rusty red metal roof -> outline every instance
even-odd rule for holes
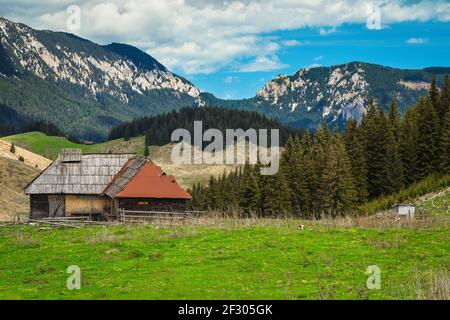
[[[116,196],[119,198],[155,198],[178,199],[184,199],[189,200],[193,197],[178,184],[173,176],[169,176],[164,173],[161,168],[150,161],[148,161],[141,167],[139,171]]]

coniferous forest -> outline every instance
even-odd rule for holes
[[[259,129],[279,129],[281,144],[285,143],[289,135],[295,135],[301,130],[288,128],[277,121],[269,118],[259,113],[252,111],[224,109],[213,107],[203,107],[197,108],[185,107],[178,111],[172,111],[161,115],[144,117],[128,122],[123,123],[112,129],[109,136],[109,140],[120,138],[128,139],[136,136],[146,135],[146,145],[163,145],[171,143],[171,135],[173,131],[179,128],[183,128],[188,130],[193,135],[194,120],[202,120],[203,131],[212,128],[220,129],[224,134],[226,128],[239,128],[246,130],[250,128]]]
[[[416,106],[409,108],[401,118],[396,102],[392,101],[387,112],[376,104],[375,100],[369,100],[367,111],[360,123],[350,119],[341,133],[336,128],[332,133],[324,123],[315,133],[306,132],[289,137],[282,152],[278,174],[270,176],[260,175],[259,165],[239,167],[235,172],[225,173],[217,178],[211,177],[207,185],[196,184],[190,191],[194,198],[193,208],[197,210],[213,210],[241,212],[245,215],[254,214],[262,216],[270,216],[286,214],[309,218],[318,217],[324,214],[333,216],[352,212],[359,206],[370,200],[395,193],[422,179],[434,174],[447,176],[450,172],[450,84],[449,77],[445,76],[443,88],[439,90],[434,79],[429,89],[427,96],[421,97]]]

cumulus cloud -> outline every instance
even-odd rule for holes
[[[320,35],[324,36],[327,35],[334,33],[338,30],[337,29],[336,27],[331,27],[333,28],[320,28],[319,31]]]
[[[288,65],[286,64],[281,63],[277,57],[275,56],[257,56],[253,61],[240,67],[239,70],[241,72],[251,72],[266,71],[270,71],[282,69],[288,67]]]
[[[298,46],[302,45],[302,42],[299,41],[294,39],[290,39],[288,40],[284,40],[281,42],[284,46],[291,47]]]
[[[284,46],[301,45],[299,40],[283,40],[266,37],[270,33],[282,30],[291,30],[307,27],[317,28],[325,34],[335,31],[342,23],[354,23],[365,24],[367,19],[367,6],[375,1],[363,0],[324,0],[320,1],[300,0],[247,0],[243,1],[201,0],[150,0],[146,1],[128,0],[44,0],[40,1],[18,0],[0,0],[0,15],[28,24],[32,27],[66,31],[67,9],[68,5],[78,5],[81,9],[81,28],[76,34],[101,43],[122,42],[135,45],[152,55],[170,68],[190,74],[215,72],[220,69],[235,69],[246,71],[276,70],[285,66],[277,57],[277,51]],[[411,2],[402,0],[380,1],[381,20],[383,24],[405,21],[450,21],[450,5],[446,0],[428,1],[424,0]],[[253,61],[243,66],[242,61]]]
[[[228,75],[230,76],[225,77],[224,79],[224,83],[229,84],[239,82],[239,77]]]
[[[406,43],[415,45],[418,44],[423,44],[427,42],[428,40],[424,38],[411,38],[407,40]]]

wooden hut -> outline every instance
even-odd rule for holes
[[[179,186],[174,177],[165,175],[162,169],[144,157],[133,154],[82,154],[81,149],[63,149],[56,160],[23,189],[30,197],[30,217],[36,219],[48,217],[90,215],[103,219],[116,216],[119,209],[174,211],[175,210],[183,210],[192,198],[183,188]]]

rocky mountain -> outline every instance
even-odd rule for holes
[[[152,57],[136,48],[128,45],[113,43],[104,47],[68,33],[35,30],[19,23],[15,23],[0,17],[0,102],[22,115],[43,118],[62,126],[67,132],[86,138],[99,139],[105,136],[112,126],[122,121],[150,114],[155,114],[184,106],[194,106],[201,105],[200,92],[192,83],[172,73]]]
[[[208,103],[230,108],[246,108],[258,110],[267,114],[295,127],[302,127],[315,128],[323,121],[327,121],[330,125],[341,124],[351,117],[360,120],[365,111],[368,100],[373,96],[379,105],[387,109],[393,98],[397,101],[400,111],[404,112],[409,107],[415,104],[419,96],[425,94],[432,80],[433,75],[437,76],[438,85],[442,83],[443,74],[450,74],[450,68],[430,68],[419,70],[403,70],[360,62],[351,62],[351,63],[329,67],[303,68],[291,76],[281,74],[263,86],[254,98],[240,101],[226,101],[218,99],[211,95],[203,94],[203,99]]]
[[[0,120],[6,119],[12,125],[25,119],[36,118],[52,122],[69,134],[82,139],[99,140],[106,138],[111,128],[122,122],[147,115],[153,115],[188,106],[193,107],[207,105],[235,109],[255,110],[293,127],[315,128],[324,120],[333,125],[342,123],[350,117],[360,119],[364,113],[367,101],[373,96],[380,105],[386,107],[392,99],[396,99],[401,111],[415,104],[419,96],[425,93],[434,74],[438,76],[438,86],[442,81],[441,74],[450,73],[450,68],[429,68],[421,70],[403,70],[359,62],[327,67],[304,68],[292,75],[281,75],[265,84],[253,98],[238,100],[222,100],[208,93],[202,93],[189,81],[171,72],[151,56],[132,46],[115,43],[103,46],[67,33],[35,30],[25,25],[0,18],[0,104],[7,114],[0,114]]]

